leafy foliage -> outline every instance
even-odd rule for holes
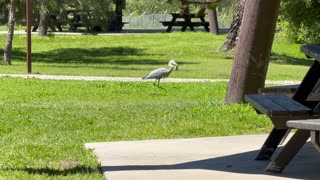
[[[70,10],[74,10],[78,12],[75,16],[80,16],[82,23],[93,26],[96,24],[100,25],[105,25],[104,29],[108,27],[107,26],[114,16],[112,4],[113,4],[113,0],[66,0],[64,8],[62,11]]]
[[[168,0],[127,0],[127,4],[126,11],[132,13],[134,13],[133,12],[139,15],[142,14],[164,13],[167,12],[174,12],[178,10],[179,8],[179,1],[173,1],[169,2]]]
[[[127,5],[126,12],[129,13],[133,13],[133,12],[139,15],[142,14],[164,13],[169,12],[178,12],[181,5],[181,0],[127,0]],[[231,16],[235,13],[236,5],[235,5],[236,0],[219,0],[219,5],[217,10],[220,12],[220,15],[231,15]],[[197,9],[200,7],[189,7],[192,9]]]
[[[279,29],[285,34],[288,39],[295,42],[304,43],[309,43],[320,42],[320,33],[319,35],[320,27],[320,0],[285,0],[281,2],[281,7],[279,19]]]
[[[67,21],[68,19],[66,11],[74,10],[80,12],[85,12],[80,15],[84,24],[97,24],[97,23],[101,24],[105,24],[107,25],[109,21],[113,18],[113,0],[63,0],[59,1],[48,1],[47,11],[48,11],[50,15],[54,15],[58,16],[60,20]],[[25,18],[25,8],[26,6],[25,1],[17,0],[17,8],[16,13],[17,11],[16,21],[19,22],[23,21]],[[39,19],[40,13],[40,0],[33,0],[32,3],[33,10],[32,15],[33,13],[33,19]],[[7,16],[7,4],[10,2],[7,0],[0,0],[0,12],[4,12],[4,17],[8,17]]]

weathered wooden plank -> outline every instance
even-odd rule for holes
[[[309,57],[313,58],[319,61],[320,61],[320,44],[309,44],[311,45],[307,45],[301,46],[300,50],[304,53],[305,53],[306,56]]]
[[[287,126],[290,127],[303,130],[309,130],[310,132],[311,137],[311,141],[314,147],[320,152],[320,119],[310,119],[306,120],[299,120],[289,121],[287,122]]]
[[[307,101],[307,98],[312,90],[315,86],[320,77],[320,64],[318,61],[314,61],[313,65],[312,65],[307,73],[304,78],[296,92],[292,98],[294,100],[310,108],[310,109],[314,109],[317,105],[320,102],[311,101]]]
[[[255,108],[262,113],[267,115],[268,116],[281,116],[290,115],[290,111],[289,113],[288,110],[271,99],[266,95],[256,94],[245,95],[245,101],[249,103]]]
[[[189,26],[191,25],[196,27],[203,26],[209,26],[209,22],[193,22],[189,23],[181,21],[172,22],[170,21],[165,21],[161,22],[163,26]]]
[[[311,109],[308,108],[299,103],[284,95],[269,95],[255,94],[245,95],[245,100],[249,103],[255,108],[262,113],[265,114],[270,117],[277,116],[284,116],[307,115],[311,114]]]
[[[297,84],[293,85],[288,85],[280,86],[276,86],[261,88],[258,89],[258,92],[262,94],[290,94],[290,95],[296,92],[296,91],[300,85],[301,84]]]
[[[311,136],[311,141],[313,145],[318,152],[320,152],[320,132],[317,130],[312,130],[310,134]]]
[[[294,128],[296,129],[311,130],[315,130],[320,131],[320,119],[309,119],[305,120],[291,120],[286,123],[288,127]]]
[[[288,110],[288,112],[292,115],[307,115],[311,113],[311,109],[307,107],[306,107],[290,98],[288,96],[280,95],[268,95],[268,98],[272,99],[273,101],[277,103],[281,106]]]
[[[314,87],[307,98],[307,101],[320,101],[320,79],[319,79]]]

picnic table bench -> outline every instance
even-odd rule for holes
[[[48,28],[49,28],[54,32],[56,31],[56,27],[60,33],[61,31],[62,33],[63,29],[62,26],[67,24],[67,23],[61,20],[55,15],[49,15]],[[31,26],[33,26],[32,31],[32,32],[36,32],[39,27],[39,20],[37,19],[31,21]],[[19,23],[21,24],[25,26],[26,26],[26,22],[27,21],[23,20]]]
[[[286,126],[297,129],[310,131],[311,141],[313,145],[318,152],[320,152],[320,119],[310,119],[302,121],[296,120],[288,121]]]
[[[118,15],[121,16],[120,19],[117,14],[112,21],[110,21],[108,25],[108,29],[104,29],[105,26],[102,26],[107,22],[102,21],[93,23],[91,17],[95,12],[95,11],[75,10],[67,10],[66,13],[68,17],[69,21],[68,23],[70,31],[75,32],[79,31],[79,28],[84,27],[89,32],[94,32],[107,31],[114,32],[121,31],[124,25],[130,23],[128,22],[122,22],[122,16],[123,15]]]
[[[209,26],[209,22],[206,22],[204,17],[206,16],[203,14],[197,15],[193,13],[183,14],[182,15],[179,13],[171,13],[172,17],[172,20],[170,21],[159,21],[161,22],[163,26],[167,26],[166,32],[171,32],[173,26],[177,26],[182,27],[181,30],[181,31],[185,31],[188,26],[192,32],[193,31],[195,30],[194,27],[196,27],[203,26],[208,33],[210,31]],[[201,21],[194,21],[193,23],[192,19],[198,19]]]
[[[245,96],[245,100],[255,108],[258,113],[264,114],[270,118],[274,126],[268,137],[262,146],[255,160],[269,160],[280,143],[286,136],[292,127],[289,122],[289,127],[287,123],[290,120],[302,120],[313,119],[319,117],[320,91],[320,58],[318,58],[320,53],[320,45],[307,45],[301,47],[301,51],[316,59],[308,71],[303,80],[296,90],[292,98],[282,94],[249,94]],[[283,150],[282,155],[281,154],[268,166],[267,171],[281,172],[285,166],[303,145],[309,137],[310,135],[303,130],[298,130],[287,144]]]
[[[258,93],[263,94],[281,94],[289,96],[287,97],[292,97],[300,85],[301,84],[295,84],[293,85],[289,85],[277,86],[273,86],[269,87],[261,88],[258,89]]]

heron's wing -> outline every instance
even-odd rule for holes
[[[143,77],[143,79],[160,79],[164,77],[168,72],[169,71],[165,68],[159,68],[157,69],[156,69],[150,72],[150,73]]]

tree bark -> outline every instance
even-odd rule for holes
[[[215,9],[209,9],[208,12],[208,16],[210,28],[210,32],[216,35],[219,35],[219,29],[217,17],[217,13]]]
[[[48,0],[41,0],[40,16],[39,23],[39,28],[38,35],[41,36],[45,36],[47,35],[48,25],[48,19],[49,21],[48,14],[48,7],[47,9],[48,4]]]
[[[3,63],[5,64],[9,64],[10,66],[11,62],[12,46],[12,44],[14,35],[14,31],[15,15],[15,7],[16,1],[14,0],[10,0],[9,8],[8,25],[8,31],[6,43],[4,49],[4,58]]]
[[[249,1],[245,4],[244,19],[243,19],[239,36],[239,40],[236,49],[236,53],[232,71],[227,92],[226,103],[238,103],[242,102],[245,94],[257,93],[258,89],[264,87],[268,66],[275,29],[280,4],[280,0],[255,0],[253,1]]]
[[[241,22],[243,17],[244,9],[245,4],[246,0],[238,0],[238,6],[237,11],[233,18],[227,38],[223,45],[219,48],[219,51],[228,51],[233,50],[236,46],[238,37],[240,30]]]

